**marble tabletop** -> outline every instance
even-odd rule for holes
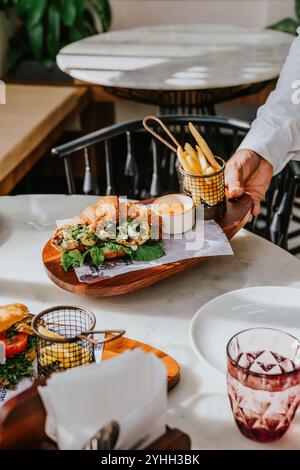
[[[44,271],[41,258],[42,248],[55,228],[55,220],[74,216],[96,199],[91,196],[62,196],[58,195],[26,196],[1,196],[0,202],[0,303],[24,302],[35,313],[53,305],[75,304],[91,309],[97,317],[97,326],[104,328],[126,328],[127,336],[147,343],[167,352],[179,362],[182,372],[180,384],[169,394],[168,411],[168,425],[182,429],[191,436],[193,449],[294,449],[299,448],[300,414],[296,417],[290,431],[277,443],[265,445],[252,442],[240,434],[233,420],[226,392],[226,377],[210,367],[197,357],[189,341],[189,325],[196,311],[209,300],[223,293],[240,288],[263,285],[276,285],[300,287],[300,262],[293,256],[263,239],[243,230],[232,240],[234,256],[207,259],[190,270],[149,288],[125,296],[97,299],[76,296],[58,288],[49,280]]]
[[[194,24],[190,25],[168,25],[152,27],[142,27],[128,30],[116,31],[89,37],[64,47],[57,56],[57,64],[61,69],[74,78],[96,84],[113,87],[150,90],[196,90],[232,87],[257,83],[276,78],[279,74],[293,38],[291,35],[275,31],[241,27],[230,25],[206,24]]]

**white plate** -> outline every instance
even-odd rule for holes
[[[300,339],[300,289],[286,287],[272,286],[249,288],[233,291],[220,296],[210,301],[198,310],[191,323],[190,334],[191,341],[197,353],[214,368],[223,373],[226,373],[226,346],[231,337],[238,332],[248,328],[267,326],[283,330]]]

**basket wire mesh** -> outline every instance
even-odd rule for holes
[[[184,193],[192,198],[195,205],[203,204],[205,208],[211,208],[219,205],[223,205],[225,201],[225,178],[224,176],[225,164],[224,160],[219,157],[215,157],[218,162],[221,166],[221,169],[212,174],[198,175],[193,175],[185,172],[181,166],[179,168],[179,176],[182,187]]]
[[[79,307],[63,306],[45,310],[36,316],[33,321],[33,328],[37,335],[37,352],[38,370],[39,376],[43,377],[47,376],[53,372],[63,371],[70,368],[83,365],[95,361],[95,345],[84,337],[78,338],[77,335],[93,330],[96,323],[96,319],[92,312]]]

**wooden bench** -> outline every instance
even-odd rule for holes
[[[0,105],[0,195],[8,194],[16,185],[31,169],[37,162],[51,147],[64,132],[74,117],[84,109],[89,102],[89,90],[85,87],[46,86],[34,85],[22,85],[8,84],[6,90],[6,105]]]

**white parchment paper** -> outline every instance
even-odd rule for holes
[[[213,220],[203,221],[199,220],[194,229],[182,235],[174,236],[169,236],[169,239],[164,239],[161,241],[165,252],[164,256],[156,260],[150,262],[132,261],[127,257],[105,262],[103,266],[99,267],[92,265],[85,265],[75,269],[76,274],[80,282],[87,283],[91,283],[98,282],[102,279],[109,278],[126,273],[158,266],[169,263],[199,257],[217,256],[232,255],[233,253],[231,246],[226,236],[220,226]]]

